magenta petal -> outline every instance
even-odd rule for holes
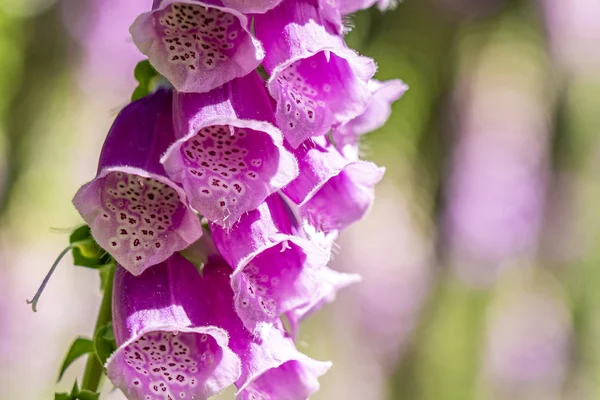
[[[360,220],[370,208],[374,199],[374,186],[382,179],[385,169],[365,161],[355,161],[350,164],[339,174],[333,177],[325,184],[306,202],[300,208],[300,212],[303,218],[323,232],[339,231]]]
[[[195,0],[164,0],[151,11],[141,15],[136,19],[130,29],[134,42],[141,52],[147,56],[154,67],[171,82],[177,90],[185,92],[207,92],[233,79],[248,74],[260,64],[264,56],[264,52],[260,43],[251,35],[247,18],[239,12],[211,1],[204,2]]]
[[[188,202],[184,191],[168,178],[158,159],[174,139],[171,108],[172,96],[170,91],[161,90],[130,104],[119,113],[106,139],[101,154],[96,178],[82,187],[74,197],[73,203],[89,226],[96,241],[114,257],[116,261],[136,276],[150,266],[166,260],[173,252],[182,250],[201,236],[202,230],[199,219],[187,206]]]
[[[275,323],[281,314],[304,305],[321,284],[316,277],[329,260],[329,250],[321,247],[300,235],[299,228],[295,224],[294,217],[279,196],[275,194],[271,196],[257,209],[243,216],[238,223],[230,229],[225,229],[217,225],[210,226],[217,247],[228,263],[234,267],[231,284],[235,294],[235,306],[238,314],[248,329],[254,332],[262,322]]]
[[[293,152],[298,161],[299,167],[299,175],[281,191],[297,205],[302,205],[307,201],[327,183],[332,178],[340,174],[343,170],[351,161],[347,159],[332,145],[328,141],[324,136],[312,139],[308,139]]]
[[[305,400],[319,389],[319,384],[317,378],[325,373],[330,367],[332,363],[321,362],[315,361],[307,357],[301,360],[289,361],[277,368],[269,370],[237,395],[236,400],[257,400],[266,399],[289,400]]]
[[[402,96],[409,86],[397,79],[382,82],[372,79],[369,83],[369,87],[372,93],[372,96],[365,111],[360,115],[347,123],[335,129],[333,133],[333,138],[338,148],[342,148],[348,145],[356,145],[358,141],[358,137],[382,127],[388,119],[391,113],[391,105]]]
[[[286,313],[287,318],[290,323],[292,335],[296,333],[300,322],[306,317],[322,308],[325,304],[330,303],[335,300],[336,295],[339,290],[354,283],[360,282],[362,278],[357,274],[348,274],[338,272],[326,267],[318,271],[315,278],[319,281],[319,285],[306,303],[299,307],[297,307]]]
[[[216,394],[236,381],[240,374],[240,359],[228,348],[229,339],[226,331],[218,327],[205,324],[210,319],[202,305],[202,293],[196,289],[201,278],[195,267],[176,253],[167,261],[157,265],[137,277],[118,266],[115,275],[113,302],[113,325],[118,348],[107,362],[107,374],[112,383],[124,392],[128,399],[143,400],[158,398],[174,398],[205,399]]]
[[[285,364],[299,362],[303,365],[319,369],[319,375],[313,374],[314,379],[328,368],[329,364],[314,361],[297,351],[293,342],[286,334],[279,323],[274,325],[268,324],[261,324],[254,334],[247,330],[233,308],[234,295],[229,282],[229,276],[232,269],[218,256],[212,256],[204,267],[202,275],[202,282],[197,286],[197,290],[202,293],[206,300],[203,308],[210,310],[212,324],[227,330],[230,336],[230,347],[240,358],[242,362],[242,372],[235,384],[241,393],[247,393],[246,388],[253,387],[256,381],[268,380],[273,371],[282,368]],[[303,381],[298,373],[287,378],[290,382],[295,379],[294,385],[302,392],[311,391],[314,387],[314,381]],[[271,383],[277,385],[279,381]]]
[[[334,126],[346,123],[363,112],[371,95],[367,83],[376,70],[373,60],[358,55],[347,47],[335,28],[321,14],[321,10],[316,0],[284,0],[280,5],[264,14],[255,15],[255,31],[257,36],[264,44],[266,51],[264,66],[271,75],[268,85],[269,92],[276,101],[276,121],[291,145],[296,147],[309,137],[324,135]],[[273,31],[282,33],[274,35]]]
[[[237,79],[208,93],[200,94],[177,94],[175,98],[175,121],[179,138],[168,150],[162,160],[169,175],[174,181],[181,183],[189,197],[192,207],[212,222],[225,226],[231,226],[243,214],[258,207],[267,196],[283,187],[298,175],[297,161],[283,146],[283,139],[280,131],[272,125],[272,111],[269,98],[259,77],[253,73],[243,78]]]

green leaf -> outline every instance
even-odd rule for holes
[[[152,81],[159,75],[155,69],[152,66],[148,60],[143,60],[136,65],[134,72],[134,76],[138,83],[138,87],[134,91],[132,95],[131,101],[137,100],[149,94],[151,90]]]
[[[68,393],[55,393],[54,400],[72,400],[72,398],[70,394]]]
[[[111,262],[111,258],[109,254],[96,243],[91,234],[90,226],[84,225],[76,229],[70,236],[70,243],[72,247],[72,252],[74,261],[74,265],[90,268],[99,268]]]
[[[88,390],[82,390],[78,392],[78,393],[74,398],[74,399],[81,400],[99,400],[100,393],[96,393]]]
[[[84,355],[90,353],[94,352],[94,347],[93,343],[90,339],[82,338],[78,338],[73,341],[66,355],[59,372],[58,381],[60,381],[63,375],[66,370],[75,360]]]
[[[107,360],[114,351],[116,351],[117,347],[113,331],[112,324],[111,322],[99,328],[96,333],[94,337],[94,350],[99,360],[101,365],[104,366]]]

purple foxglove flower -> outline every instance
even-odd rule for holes
[[[319,389],[319,384],[317,378],[325,373],[331,364],[316,361],[309,359],[302,362],[297,360],[289,361],[276,368],[267,371],[238,394],[235,400],[258,400],[267,399],[306,400]]]
[[[294,148],[299,146],[307,137],[324,135],[334,126],[344,124],[362,113],[365,109],[371,96],[367,83],[376,70],[373,60],[358,55],[346,46],[334,25],[329,22],[320,12],[320,7],[317,0],[284,0],[280,5],[264,14],[255,15],[255,34],[265,45],[266,55],[263,64],[271,77],[268,83],[269,92],[276,101],[276,120],[285,137]]]
[[[299,206],[301,216],[318,229],[325,232],[339,231],[362,218],[372,205],[374,194],[373,188],[381,179],[385,170],[369,162],[358,160],[350,160],[341,155],[337,149],[324,137],[308,140],[296,150],[295,154],[299,161],[300,175],[282,190],[295,203]]]
[[[386,122],[391,114],[391,105],[402,96],[408,87],[405,83],[397,79],[381,82],[372,78],[368,84],[372,96],[364,112],[349,122],[336,129],[333,133],[333,138],[338,149],[343,149],[347,146],[354,147],[357,145],[359,136],[369,133],[383,126]]]
[[[284,186],[298,175],[297,161],[283,146],[282,134],[271,122],[273,118],[272,107],[262,81],[255,72],[245,77],[234,80],[208,93],[176,93],[174,100],[174,113],[176,133],[179,138],[169,149],[161,161],[171,179],[182,184],[189,197],[192,207],[211,221],[224,226],[231,226],[243,214],[258,207],[266,197]]]
[[[88,224],[96,241],[114,257],[116,261],[133,274],[138,275],[148,267],[166,260],[173,252],[182,250],[201,236],[202,230],[199,219],[187,206],[187,199],[183,190],[167,178],[163,167],[159,162],[159,157],[174,139],[172,125],[172,91],[162,89],[125,107],[118,115],[106,139],[100,157],[97,177],[79,189],[73,200],[74,205]]]
[[[113,325],[118,348],[107,362],[107,375],[114,385],[123,391],[129,400],[166,399],[207,399],[235,382],[240,377],[241,365],[240,360],[228,346],[229,340],[228,333],[223,329],[206,323],[212,310],[198,286],[201,277],[193,265],[177,253],[168,260],[149,269],[137,277],[118,266],[115,275],[113,302]]]
[[[255,336],[245,328],[234,308],[234,294],[230,285],[231,267],[218,256],[209,256],[209,262],[203,267],[202,277],[196,285],[198,292],[203,293],[206,303],[203,307],[211,313],[210,324],[226,329],[230,337],[230,347],[240,358],[242,362],[241,374],[235,384],[239,390],[237,398],[243,400],[272,398],[273,399],[303,400],[320,388],[317,378],[326,372],[332,363],[315,361],[297,351],[293,342],[285,333],[281,325],[261,324]],[[183,266],[179,268],[191,268]]]
[[[147,55],[153,66],[172,83],[177,90],[185,92],[207,92],[235,78],[244,76],[256,68],[261,62],[265,54],[260,44],[250,33],[248,19],[241,13],[231,8],[225,7],[213,1],[181,0],[154,1],[153,10],[138,17],[130,28],[134,42],[143,54]]]
[[[301,321],[311,314],[322,308],[325,304],[330,303],[335,300],[336,295],[339,290],[354,283],[360,282],[362,279],[360,275],[356,274],[351,274],[341,273],[326,267],[321,269],[314,275],[319,284],[315,292],[306,303],[287,312],[286,316],[290,324],[290,329],[292,333],[297,332]]]
[[[246,214],[230,230],[214,224],[210,228],[217,248],[229,265],[235,267],[230,281],[235,294],[235,307],[245,326],[251,331],[256,331],[261,322],[273,322],[278,320],[280,315],[319,301],[331,286],[331,283],[319,279],[329,259],[330,248],[321,247],[303,235],[291,211],[278,194],[273,194],[259,208]]]

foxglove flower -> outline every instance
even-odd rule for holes
[[[106,139],[100,157],[97,177],[77,191],[73,203],[89,226],[96,241],[114,257],[118,263],[136,276],[147,268],[165,260],[175,251],[182,250],[199,238],[202,230],[198,217],[188,208],[186,195],[183,190],[169,179],[159,161],[160,156],[174,139],[172,123],[172,94],[170,90],[160,89],[154,93],[130,104],[119,113]]]
[[[228,333],[219,327],[206,324],[207,313],[211,311],[197,285],[200,275],[193,265],[177,253],[168,260],[149,269],[137,277],[118,266],[115,273],[113,301],[113,326],[118,348],[107,362],[107,375],[114,385],[123,391],[129,400],[166,399],[207,399],[233,383],[239,378],[241,367],[240,360],[228,346],[229,342]]]
[[[262,81],[255,72],[245,77],[234,80],[208,93],[177,93],[174,99],[174,114],[176,133],[179,138],[168,150],[162,160],[168,174],[173,180],[182,184],[190,199],[192,207],[211,221],[224,226],[231,226],[243,214],[258,207],[267,196],[289,183],[298,173],[297,163],[292,154],[284,148],[282,134],[272,123],[273,117],[271,104]]]
[[[318,136],[326,134],[332,127],[346,123],[364,111],[371,96],[367,83],[376,70],[373,60],[358,55],[346,46],[334,25],[329,22],[321,13],[321,9],[317,0],[284,0],[280,5],[264,14],[255,15],[255,33],[265,46],[266,54],[263,64],[271,77],[268,83],[269,92],[276,101],[276,120],[290,144],[295,148],[310,136]]]
[[[154,2],[153,10],[138,17],[130,29],[135,44],[143,54],[147,55],[153,66],[173,84],[178,91],[189,92],[207,92],[237,77],[242,77],[258,67],[265,55],[260,43],[250,34],[248,18],[239,12],[213,1],[181,0],[163,0]]]
[[[391,113],[391,105],[402,96],[408,87],[405,83],[397,79],[381,82],[372,78],[368,84],[372,96],[364,112],[360,115],[338,128],[333,132],[332,136],[337,148],[343,151],[346,156],[353,157],[357,157],[356,152],[356,147],[360,136],[371,132],[383,126],[388,119]]]
[[[324,137],[308,140],[294,152],[299,161],[300,173],[298,177],[282,190],[295,203],[299,206],[301,216],[320,230],[326,232],[338,231],[361,219],[372,205],[374,194],[373,188],[381,179],[385,170],[370,162],[359,160],[355,161],[346,158]]]
[[[286,316],[289,322],[291,332],[294,333],[298,332],[300,322],[310,315],[319,310],[326,304],[334,301],[338,291],[354,283],[360,282],[362,279],[360,275],[356,274],[350,274],[338,272],[330,268],[325,267],[321,269],[316,273],[315,278],[319,283],[314,292],[310,297],[307,302],[286,312]]]
[[[234,270],[231,279],[231,284],[235,294],[235,306],[238,314],[248,329],[255,332],[262,322],[276,322],[280,315],[319,301],[331,286],[329,282],[320,279],[329,260],[330,248],[323,248],[302,234],[302,228],[298,224],[290,210],[278,194],[273,194],[258,208],[245,215],[229,230],[213,223],[211,230],[217,248],[229,265],[233,266]]]
[[[210,315],[210,324],[226,329],[230,336],[230,347],[240,358],[242,362],[241,374],[235,384],[239,390],[237,398],[241,400],[274,399],[303,400],[318,389],[318,377],[326,372],[332,363],[315,361],[297,351],[292,341],[285,333],[280,324],[260,324],[260,328],[253,334],[244,327],[233,306],[234,296],[230,283],[231,267],[225,263],[220,256],[209,256],[200,279],[196,278],[198,292],[203,294],[205,305],[204,307]],[[179,268],[194,269],[190,266],[180,265]]]

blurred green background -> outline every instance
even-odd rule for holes
[[[375,205],[366,219],[342,235],[332,265],[336,269],[361,273],[365,281],[341,292],[337,301],[306,321],[297,346],[316,359],[332,359],[335,367],[321,379],[322,389],[313,399],[426,400],[493,399],[600,399],[600,0],[406,0],[384,14],[375,8],[347,18],[349,45],[378,61],[377,79],[401,78],[411,89],[393,107],[393,114],[385,127],[363,138],[361,155],[387,167],[386,179],[378,186]],[[0,399],[50,399],[55,390],[67,390],[83,367],[81,360],[69,369],[67,376],[56,386],[57,369],[72,338],[90,334],[100,298],[96,274],[63,263],[43,295],[37,315],[26,305],[56,255],[65,247],[68,232],[81,222],[70,201],[78,186],[93,177],[101,143],[117,111],[126,104],[135,86],[131,71],[140,57],[126,30],[135,16],[150,6],[151,0],[0,0]],[[106,399],[122,399],[121,395],[105,385]]]

